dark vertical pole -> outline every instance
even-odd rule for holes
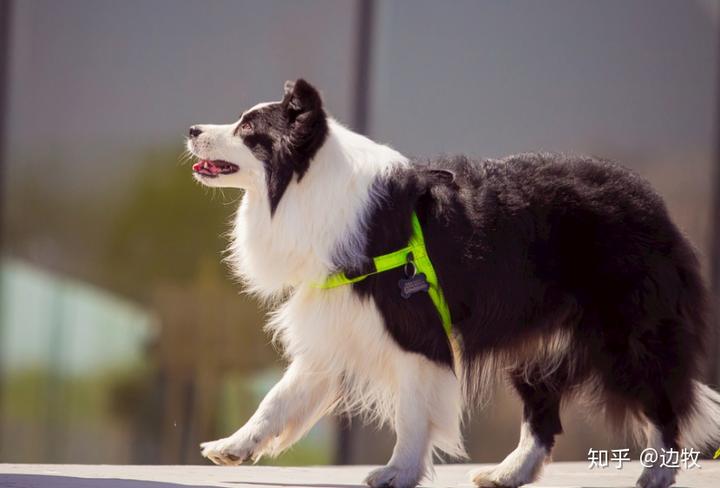
[[[709,376],[710,382],[717,386],[720,381],[720,28],[717,34],[716,73],[716,80],[715,105],[716,109],[715,120],[715,165],[713,179],[714,184],[711,214],[712,220],[711,239],[709,255],[710,259],[711,305],[711,328],[714,334],[709,353]]]
[[[353,115],[353,126],[356,131],[364,134],[368,131],[370,92],[371,68],[372,40],[375,5],[375,0],[357,0],[357,29],[355,50],[356,68],[355,77]]]
[[[10,6],[11,0],[0,0],[0,211],[2,208],[3,174],[5,150],[6,118],[7,111],[8,71],[9,58],[10,30]],[[0,246],[2,243],[2,235],[0,232]]]
[[[0,0],[0,252],[3,248],[3,243],[2,214],[3,216],[4,161],[6,149],[5,141],[6,129],[9,77],[8,72],[10,40],[10,6],[11,0]],[[4,419],[2,409],[4,394],[4,382],[3,371],[0,369],[0,427]],[[2,445],[2,432],[0,429],[0,445]],[[0,297],[3,292],[0,288]]]
[[[364,134],[368,134],[371,70],[372,37],[375,8],[375,0],[357,0],[357,5],[356,19],[357,23],[355,51],[355,66],[353,98],[353,127],[355,131]],[[356,435],[358,427],[357,423],[352,424],[350,416],[340,416],[338,420],[338,441],[335,464],[350,464],[353,460],[353,439]]]

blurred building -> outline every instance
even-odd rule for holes
[[[108,405],[113,399],[107,380],[113,376],[131,373],[143,366],[146,360],[146,347],[156,333],[156,322],[151,313],[127,301],[84,283],[61,277],[19,261],[5,259],[0,262],[0,368],[3,376],[1,452],[17,452],[21,460],[31,461],[35,459],[70,462],[77,457],[98,462],[104,460],[94,447],[98,443],[118,457],[127,456],[128,438],[131,434],[107,421]]]

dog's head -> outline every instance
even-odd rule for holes
[[[312,159],[325,140],[328,130],[327,118],[318,91],[303,79],[285,82],[283,100],[259,104],[243,113],[237,122],[226,125],[195,125],[190,128],[187,143],[188,150],[200,160],[193,167],[194,177],[204,185],[216,187],[257,188],[265,186],[269,199],[271,212],[274,212],[285,190],[294,177],[300,180],[308,169]]]

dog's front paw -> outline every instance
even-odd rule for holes
[[[252,435],[247,435],[241,430],[229,437],[221,439],[215,441],[205,442],[200,445],[202,456],[219,465],[238,465],[250,460],[255,460],[260,457],[262,448],[260,439]]]
[[[365,483],[372,488],[414,488],[418,483],[423,474],[422,470],[415,467],[409,468],[402,468],[391,465],[388,465],[371,471],[365,480]]]
[[[478,488],[514,488],[520,485],[512,485],[506,484],[508,480],[500,480],[493,468],[480,468],[470,472],[469,476],[473,484]]]

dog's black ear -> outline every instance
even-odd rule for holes
[[[443,169],[428,169],[427,172],[429,179],[435,183],[450,184],[455,181],[455,173],[449,170]]]
[[[295,81],[286,81],[284,87],[284,97],[282,103],[288,114],[289,119],[292,121],[304,114],[319,114],[322,110],[322,100],[320,95],[316,88],[302,78]]]
[[[419,195],[423,195],[432,191],[437,188],[452,188],[456,186],[455,183],[456,175],[452,170],[423,167],[420,164],[417,172],[416,172]]]
[[[296,157],[296,160],[308,160],[317,150],[324,140],[328,130],[326,117],[319,92],[303,78],[295,81],[289,81],[285,83],[285,95],[282,102],[287,118],[287,132],[284,138],[285,149],[292,153],[307,153],[307,157]],[[299,169],[298,174],[302,175],[305,170]],[[306,164],[296,163],[306,168]]]

